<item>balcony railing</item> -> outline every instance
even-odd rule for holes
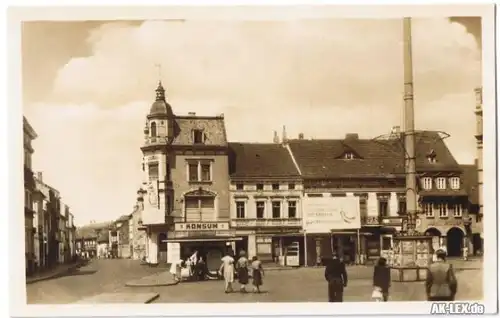
[[[166,137],[148,137],[145,142],[147,144],[166,144],[168,140],[167,139]]]
[[[382,218],[379,216],[362,216],[361,219],[361,224],[364,226],[380,226],[382,222]]]
[[[264,219],[256,218],[254,219],[231,219],[231,227],[242,228],[267,227],[302,227],[302,219],[298,218],[282,218]]]

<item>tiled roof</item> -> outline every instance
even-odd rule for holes
[[[212,117],[192,116],[175,116],[174,132],[175,136],[172,145],[187,145],[191,146],[194,144],[193,135],[193,130],[199,129],[203,131],[205,138],[204,145],[213,146],[227,146],[226,130],[223,116]]]
[[[232,178],[259,177],[298,177],[299,173],[296,168],[292,158],[288,150],[280,144],[254,143],[229,143],[229,159],[230,175]]]
[[[404,151],[402,139],[397,138],[393,139],[383,140],[349,138],[347,139],[310,140],[289,140],[291,150],[304,178],[335,178],[378,177],[386,177],[391,174],[398,175],[404,175]],[[416,143],[416,163],[418,172],[439,171],[462,171],[452,155],[438,132],[427,131],[416,133],[415,139]],[[339,159],[347,151],[351,151],[358,155],[360,159]],[[430,163],[427,158],[432,149],[436,155],[437,163]]]
[[[468,194],[470,203],[475,204],[475,205],[479,204],[478,191],[478,174],[477,165],[460,165],[463,172],[462,176],[463,182],[464,187]]]

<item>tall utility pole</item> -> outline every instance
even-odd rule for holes
[[[415,232],[417,212],[417,196],[415,146],[415,131],[413,93],[413,71],[412,54],[411,31],[411,18],[405,17],[403,21],[404,61],[404,138],[405,160],[406,190],[407,220],[407,230],[409,235],[414,234]]]

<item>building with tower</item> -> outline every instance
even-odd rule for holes
[[[156,91],[156,98],[147,117],[144,132],[144,143],[141,149],[143,154],[144,188],[143,208],[141,221],[147,236],[146,253],[148,263],[153,264],[172,260],[187,256],[195,250],[206,257],[210,267],[211,259],[219,261],[226,245],[235,240],[234,235],[229,229],[229,195],[228,146],[223,115],[217,116],[196,116],[195,112],[184,116],[174,115],[171,105],[166,100],[165,91],[160,81]]]

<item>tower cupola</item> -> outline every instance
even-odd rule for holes
[[[148,117],[169,117],[173,116],[173,113],[172,108],[166,101],[165,94],[165,90],[162,85],[161,81],[159,81],[158,86],[155,91],[156,95],[155,102],[152,104]]]

